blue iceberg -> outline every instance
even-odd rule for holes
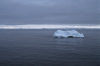
[[[54,37],[59,38],[72,38],[76,37],[83,38],[84,36],[84,34],[77,32],[79,31],[73,30],[66,31],[60,30],[58,30],[54,33]]]

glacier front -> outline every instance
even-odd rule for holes
[[[59,38],[72,38],[76,37],[83,38],[84,36],[84,34],[77,32],[79,31],[73,30],[66,31],[60,30],[58,30],[54,33],[54,37]]]

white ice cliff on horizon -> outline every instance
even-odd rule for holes
[[[91,25],[85,24],[87,25],[83,24],[66,24],[68,25],[63,24],[59,25],[60,24],[28,24],[26,25],[0,25],[0,29],[66,29],[73,28],[77,29],[75,28],[82,29],[100,29],[100,25],[99,24],[97,25]]]
[[[77,32],[79,31],[73,30],[65,31],[61,30],[57,30],[54,34],[54,37],[59,38],[63,37],[64,38],[72,38],[76,37],[83,38],[84,36],[84,34]]]

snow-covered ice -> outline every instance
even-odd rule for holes
[[[83,38],[84,36],[84,34],[77,32],[79,31],[73,30],[65,31],[61,30],[57,30],[54,34],[54,37],[59,38],[63,37],[64,38],[71,38],[78,37]]]

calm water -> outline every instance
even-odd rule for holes
[[[100,66],[100,30],[96,30],[90,29],[91,30],[87,29],[89,30],[77,30],[85,34],[85,38],[75,38],[57,39],[53,38],[53,36],[52,36],[55,30],[0,30],[0,66]]]

